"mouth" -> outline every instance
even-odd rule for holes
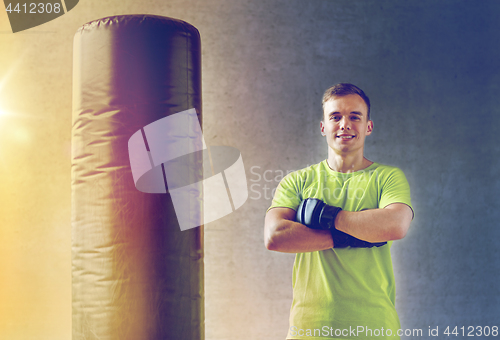
[[[337,136],[335,137],[337,138],[341,138],[339,139],[346,140],[352,139],[356,136],[352,135],[339,135]]]

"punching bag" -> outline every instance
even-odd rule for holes
[[[157,192],[138,189],[131,168],[129,141],[134,134],[143,143],[146,156],[151,154],[146,137],[147,127],[157,121],[170,118],[181,112],[187,112],[201,126],[201,50],[199,32],[192,26],[179,20],[149,15],[127,15],[100,19],[86,24],[77,31],[74,40],[72,144],[72,339],[98,340],[177,340],[204,339],[203,252],[203,226],[181,230],[169,192]],[[169,133],[177,133],[176,127],[170,127]],[[165,137],[162,143],[170,143]]]

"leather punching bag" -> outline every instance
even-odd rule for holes
[[[128,15],[103,18],[86,24],[77,31],[74,41],[72,159],[72,235],[73,339],[126,340],[171,339],[175,340],[204,339],[203,252],[203,226],[181,231],[170,194],[145,193],[137,189],[133,179],[129,157],[128,142],[132,135],[149,124],[182,111],[191,110],[201,126],[201,50],[199,32],[192,26],[179,20],[149,15]]]

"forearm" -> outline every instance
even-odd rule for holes
[[[319,230],[311,229],[297,222],[287,219],[277,219],[273,218],[272,214],[268,213],[266,216],[265,227],[265,234],[264,236],[266,248],[270,250],[288,253],[299,253],[316,251],[328,249],[333,247],[333,243],[330,231],[326,230]]]
[[[404,238],[409,228],[410,223],[413,216],[411,210],[407,205],[400,204],[391,205],[383,209],[373,209],[356,212],[342,211],[338,214],[335,223],[335,228],[362,240],[369,242],[383,242],[400,239]]]

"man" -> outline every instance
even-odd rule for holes
[[[280,183],[265,219],[265,242],[267,249],[282,252],[297,253],[293,271],[293,300],[290,315],[290,326],[287,339],[398,339],[397,333],[400,325],[395,308],[395,286],[390,251],[391,241],[405,237],[413,217],[408,183],[402,171],[397,168],[374,163],[364,157],[364,138],[372,133],[373,123],[370,119],[370,101],[362,90],[351,84],[338,84],[326,90],[323,99],[323,118],[320,124],[321,132],[328,144],[328,158],[320,163],[287,175]]]

